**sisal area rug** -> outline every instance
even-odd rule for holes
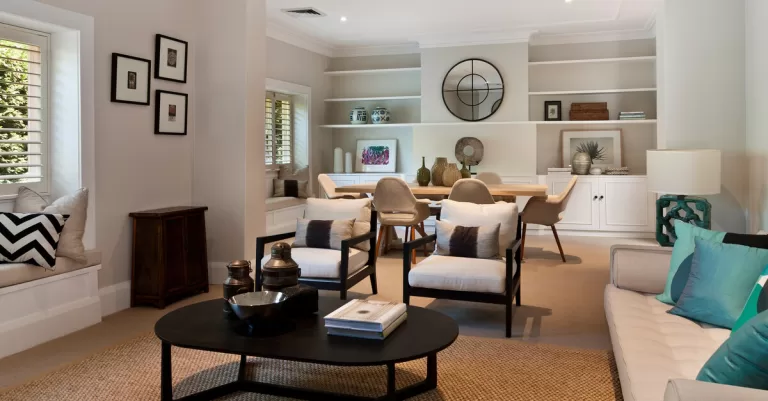
[[[438,389],[412,399],[418,401],[431,400],[622,400],[613,354],[608,351],[583,350],[515,341],[460,336],[454,344],[438,354]],[[0,392],[0,400],[38,401],[43,400],[158,400],[160,384],[160,341],[150,333],[104,351],[23,385]],[[368,396],[382,396],[386,390],[386,369],[382,367],[359,368],[339,367],[249,358],[247,371],[249,379]],[[173,347],[174,399],[231,381],[237,376],[238,356],[183,349]],[[397,365],[397,388],[423,380],[426,373],[426,361],[419,360]],[[277,397],[238,392],[224,400],[285,400]]]

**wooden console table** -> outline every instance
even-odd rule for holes
[[[133,238],[131,292],[131,306],[150,304],[163,309],[168,303],[184,297],[202,292],[208,292],[209,287],[205,221],[205,212],[208,207],[172,207],[131,213],[128,215],[133,218]]]

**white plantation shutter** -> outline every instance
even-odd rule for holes
[[[47,93],[47,52],[48,36],[0,24],[0,195],[15,194],[19,186],[24,185],[40,191],[46,191],[45,181],[47,177],[46,163]]]
[[[267,92],[266,100],[265,133],[265,162],[267,166],[276,167],[282,165],[290,165],[292,162],[293,140],[293,103],[292,98],[288,95],[272,92]]]

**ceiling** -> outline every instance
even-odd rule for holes
[[[590,34],[633,34],[648,33],[653,25],[656,11],[663,0],[572,0],[568,3],[563,0],[267,0],[268,33],[279,39],[291,38],[330,53],[335,53],[364,48],[370,49],[400,47],[432,47],[490,43],[503,43],[526,41],[532,37],[541,39]],[[282,9],[312,7],[327,15],[323,17],[296,17],[285,14]],[[340,22],[342,16],[347,18],[346,22]]]

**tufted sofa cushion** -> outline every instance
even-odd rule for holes
[[[671,307],[657,300],[654,294],[644,294],[618,288],[610,283],[605,289],[605,310],[614,350],[614,355],[619,373],[624,401],[663,400],[668,379],[695,379],[702,366],[721,344],[728,338],[731,331],[698,323],[666,313]]]

